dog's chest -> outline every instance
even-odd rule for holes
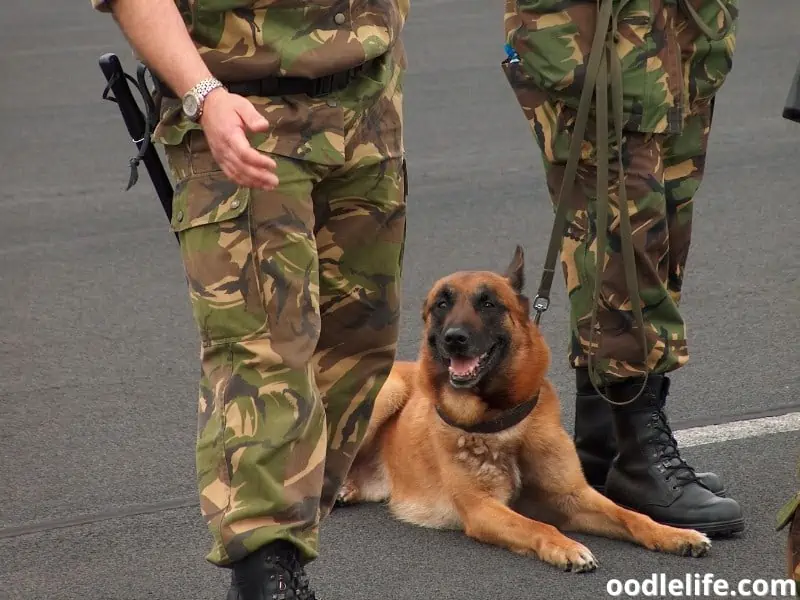
[[[506,502],[510,500],[517,492],[521,484],[520,471],[517,458],[516,444],[501,436],[473,435],[465,434],[459,436],[456,441],[455,459],[459,465],[467,470],[476,483],[485,488],[491,489],[498,498]]]

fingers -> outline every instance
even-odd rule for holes
[[[227,140],[227,146],[223,152],[221,164],[230,178],[241,185],[270,189],[274,189],[278,184],[278,179],[274,172],[278,166],[272,158],[250,146],[243,130],[234,130]]]
[[[233,181],[242,186],[247,187],[264,189],[270,191],[275,189],[278,185],[279,181],[276,175],[272,172],[261,169],[257,169],[247,165],[239,165],[237,166],[223,167],[226,174]]]
[[[243,130],[239,129],[233,129],[228,139],[228,148],[230,153],[241,163],[256,168],[267,169],[273,171],[277,168],[276,162],[266,154],[252,147]]]
[[[247,128],[251,131],[262,133],[266,132],[269,128],[269,121],[259,113],[251,102],[247,101],[240,104],[242,104],[239,115]]]
[[[242,187],[257,188],[271,191],[277,188],[279,181],[277,176],[273,173],[269,171],[261,170],[245,165],[230,164],[222,164],[223,170],[228,178]]]

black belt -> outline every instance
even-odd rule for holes
[[[361,73],[371,67],[379,59],[375,58],[348,70],[313,79],[298,77],[284,77],[272,76],[255,80],[235,82],[222,82],[229,91],[238,95],[263,97],[304,94],[314,97],[324,96],[330,93],[344,89]],[[174,98],[178,97],[165,83],[153,75],[154,80],[157,86],[165,97]]]

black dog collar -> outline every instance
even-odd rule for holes
[[[530,414],[538,402],[538,393],[534,397],[504,412],[500,415],[488,421],[480,422],[474,425],[467,426],[458,423],[454,421],[442,411],[438,403],[436,406],[437,413],[442,420],[449,425],[469,433],[491,434],[500,432],[509,429],[518,424]]]

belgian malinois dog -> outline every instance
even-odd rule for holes
[[[529,316],[529,300],[523,295],[524,255],[519,246],[505,274],[461,271],[439,280],[430,291],[423,306],[424,333],[417,362],[397,362],[378,397],[363,443],[339,495],[339,504],[386,501],[393,516],[403,521],[425,527],[459,529],[476,540],[534,556],[566,571],[592,571],[597,563],[589,549],[561,533],[565,531],[582,532],[630,541],[653,550],[688,556],[706,555],[712,543],[698,531],[661,525],[645,515],[620,507],[590,487],[584,477],[574,444],[562,425],[558,396],[547,376],[551,354],[539,330]],[[518,501],[533,507],[542,520],[534,520],[511,507]]]

